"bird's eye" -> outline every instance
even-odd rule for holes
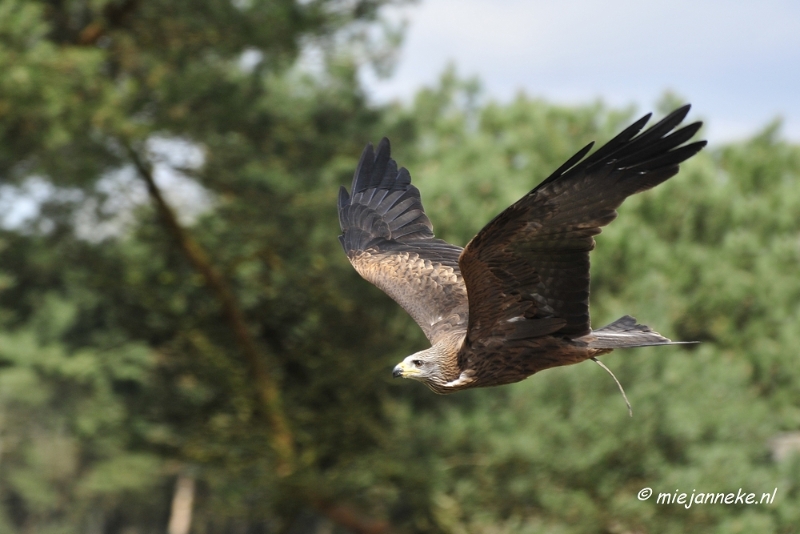
[[[420,360],[412,360],[412,364],[417,367],[423,366],[422,365],[422,361]]]

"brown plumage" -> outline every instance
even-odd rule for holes
[[[650,117],[649,113],[584,160],[592,145],[587,145],[529,193],[494,218],[463,249],[435,238],[417,188],[411,185],[409,172],[391,160],[389,141],[384,138],[375,152],[370,144],[365,148],[353,179],[351,197],[343,186],[339,195],[340,242],[356,271],[399,303],[421,327],[433,346],[408,357],[394,369],[394,375],[420,380],[437,393],[516,382],[547,368],[577,363],[618,348],[674,343],[628,315],[599,330],[591,330],[589,311],[589,254],[595,245],[594,236],[617,216],[616,210],[627,197],[660,184],[677,173],[679,164],[698,152],[707,142],[686,143],[701,127],[700,121],[675,130],[690,110],[687,104],[640,134]]]

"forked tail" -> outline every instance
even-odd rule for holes
[[[635,318],[626,315],[610,324],[592,332],[580,339],[589,343],[589,348],[600,349],[610,349],[662,345],[689,344],[697,342],[674,342],[654,331],[650,327],[637,323]]]

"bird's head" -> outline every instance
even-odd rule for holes
[[[441,383],[442,379],[440,367],[440,360],[436,346],[431,348],[418,352],[407,357],[397,365],[394,368],[392,375],[395,378],[407,378],[420,381],[430,386],[433,383]]]

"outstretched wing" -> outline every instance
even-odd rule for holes
[[[443,333],[458,328],[465,330],[468,312],[468,299],[457,261],[462,249],[434,237],[431,224],[423,209],[418,189],[411,184],[409,172],[404,168],[398,169],[395,161],[390,157],[389,139],[383,138],[375,153],[370,143],[364,150],[354,176],[350,196],[344,187],[340,188],[338,206],[342,234],[339,238],[350,262],[361,276],[381,289],[401,305],[420,326],[433,345]]]
[[[590,333],[589,300],[589,253],[595,246],[594,236],[617,216],[616,208],[629,196],[656,186],[678,173],[679,164],[699,151],[707,142],[702,141],[684,145],[702,126],[699,122],[674,130],[688,113],[690,106],[686,104],[641,134],[637,135],[650,118],[649,114],[633,124],[586,159],[582,160],[593,144],[584,148],[529,193],[489,222],[467,246],[459,261],[469,295],[469,315],[468,342],[501,335],[507,339],[522,339],[551,334],[572,338]]]

